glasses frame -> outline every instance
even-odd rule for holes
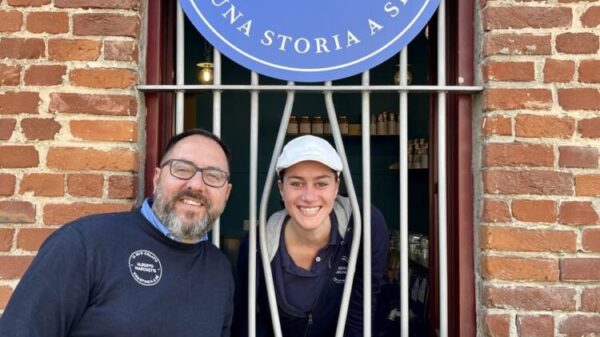
[[[206,167],[202,168],[198,167],[193,163],[189,161],[181,159],[169,159],[160,165],[161,169],[168,165],[169,165],[169,171],[170,175],[178,179],[183,180],[191,180],[199,171],[201,174],[202,180],[205,185],[215,188],[220,188],[226,185],[230,180],[230,174],[227,172],[217,168],[213,167]],[[172,164],[174,162],[181,162],[186,164],[194,168],[194,173],[190,177],[186,179],[176,175],[173,173]],[[225,174],[225,179],[221,185],[215,185],[207,182],[203,173],[205,171],[217,171]]]

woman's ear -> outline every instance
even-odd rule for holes
[[[278,179],[278,187],[281,198],[283,199],[283,183],[281,179]]]

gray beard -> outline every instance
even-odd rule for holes
[[[210,215],[212,208],[206,197],[200,194],[189,191],[185,191],[178,193],[172,200],[167,201],[163,195],[162,190],[159,185],[156,191],[152,208],[158,219],[175,235],[178,240],[185,242],[197,242],[211,230],[216,219]],[[182,218],[177,217],[173,209],[175,201],[184,196],[188,196],[201,200],[205,203],[207,210],[206,214],[198,219],[194,220],[195,214],[192,212],[186,212]]]

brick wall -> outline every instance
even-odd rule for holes
[[[44,239],[63,223],[86,214],[130,209],[139,199],[143,148],[140,142],[144,130],[141,96],[134,88],[140,80],[139,49],[143,8],[141,0],[0,0],[0,313],[5,306],[14,288]]]
[[[479,191],[478,234],[478,313],[479,331],[482,336],[518,337],[581,336],[600,336],[600,175],[599,160],[600,138],[600,4],[596,1],[561,0],[533,1],[483,0],[478,2],[480,16],[477,23],[482,80],[485,87],[477,120],[481,120],[479,154],[475,163]]]

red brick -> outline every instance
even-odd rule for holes
[[[510,309],[541,310],[553,310],[574,311],[576,308],[576,298],[577,294],[576,290],[570,288],[558,286],[545,285],[541,287],[513,286],[507,287],[488,287],[483,290],[483,303],[490,307],[494,307]]]
[[[69,30],[69,18],[66,12],[32,12],[27,15],[26,29],[30,32],[35,33],[45,33],[54,34],[67,33]]]
[[[97,60],[100,55],[101,42],[99,41],[83,39],[50,39],[48,42],[48,54],[50,60],[61,61],[90,61]]]
[[[12,6],[23,7],[37,6],[41,6],[49,4],[52,0],[7,0],[8,4]]]
[[[0,32],[16,32],[20,31],[23,23],[23,14],[19,11],[0,11]]]
[[[17,248],[27,251],[38,251],[41,245],[47,238],[51,234],[55,231],[55,229],[47,228],[23,228],[19,230],[17,238]]]
[[[510,117],[506,117],[497,115],[493,115],[484,117],[482,121],[482,133],[486,136],[495,135],[504,136],[508,136],[512,135],[512,121]]]
[[[138,63],[138,49],[136,44],[132,42],[128,41],[104,41],[104,60],[111,60],[133,62]]]
[[[600,60],[581,60],[579,67],[579,81],[585,83],[600,83]]]
[[[485,199],[484,200],[482,215],[482,221],[487,222],[510,222],[511,218],[509,207],[507,202],[499,200]]]
[[[24,194],[31,191],[36,196],[64,196],[64,175],[60,174],[36,173],[25,175],[20,185],[20,194]]]
[[[586,138],[600,138],[600,118],[591,118],[589,119],[580,120],[578,124],[578,130],[581,135],[581,137]]]
[[[140,25],[140,19],[136,16],[127,16],[116,14],[94,13],[73,14],[73,35],[80,35],[105,36],[121,36],[136,37],[139,35]]]
[[[493,314],[485,313],[483,321],[484,329],[487,337],[510,337],[510,315],[506,314]]]
[[[4,309],[8,303],[9,300],[12,294],[12,288],[11,288],[7,286],[0,286],[0,309]]]
[[[124,89],[125,88],[130,88],[137,83],[137,76],[135,72],[127,69],[117,69],[115,68],[111,69],[89,68],[87,69],[75,69],[70,72],[70,80],[72,85],[94,88],[101,88],[105,89],[118,88]]]
[[[519,314],[517,317],[518,337],[554,337],[554,319],[552,315],[529,315]]]
[[[0,115],[5,114],[14,114],[29,113],[38,114],[38,107],[41,101],[38,93],[32,92],[26,92],[22,91],[20,92],[7,92],[3,94],[0,94]]]
[[[70,122],[70,130],[74,137],[86,140],[114,141],[137,142],[137,126],[136,122],[128,121],[115,121],[97,120],[93,121],[85,120],[76,120]]]
[[[551,35],[512,34],[487,34],[484,38],[484,56],[501,55],[551,55]]]
[[[558,332],[557,336],[566,337],[594,337],[599,336],[600,328],[600,315],[588,316],[590,315],[571,315],[562,320],[558,328]],[[567,0],[560,0],[565,1]]]
[[[563,60],[547,59],[544,64],[543,75],[544,73],[544,82],[547,83],[562,82],[560,83],[568,82],[572,81],[574,76],[575,70],[575,62],[567,60]]]
[[[535,258],[520,258],[489,256],[485,256],[481,258],[481,276],[485,279],[507,280],[514,281],[557,281],[559,278],[558,260]]]
[[[554,157],[552,146],[531,144],[515,143],[510,144],[502,143],[491,143],[484,145],[483,167],[498,166],[540,166],[553,167]]]
[[[485,64],[482,70],[485,82],[492,81],[505,81],[522,82],[533,81],[535,78],[534,62],[493,62],[491,63]]]
[[[512,214],[516,220],[528,222],[539,222],[554,223],[557,219],[557,205],[555,201],[549,200],[512,200]]]
[[[96,95],[65,93],[56,93],[50,95],[51,100],[49,108],[49,111],[53,113],[78,113],[100,115],[127,116],[135,116],[137,113],[137,103],[135,97],[123,95]]]
[[[39,164],[39,155],[37,150],[33,146],[27,145],[0,145],[0,168],[20,168],[37,167]]]
[[[109,178],[109,182],[108,197],[116,199],[135,199],[137,192],[137,182],[136,177],[132,176],[111,176]]]
[[[564,33],[556,36],[556,50],[561,53],[574,54],[594,54],[598,52],[599,48],[599,43],[598,36],[592,33]]]
[[[25,71],[24,81],[26,85],[37,85],[44,86],[55,85],[59,85],[63,83],[63,77],[66,72],[66,66],[62,65],[32,65]]]
[[[33,260],[33,256],[0,256],[0,266],[3,266],[0,269],[0,280],[13,280],[20,279],[23,275]]]
[[[600,196],[600,175],[588,175],[582,174],[584,175],[577,175],[575,178],[576,196]]]
[[[61,8],[91,8],[114,9],[124,9],[137,10],[141,7],[140,0],[105,0],[101,1],[95,0],[54,0],[54,6]]]
[[[576,252],[577,236],[575,232],[571,231],[526,229],[509,227],[483,226],[480,232],[480,248],[487,250],[524,252]]]
[[[582,235],[582,245],[584,250],[589,251],[596,252],[600,252],[600,229],[596,228],[588,228],[583,230]]]
[[[564,258],[561,262],[560,266],[561,272],[561,280],[566,281],[600,281],[600,258]]]
[[[515,132],[518,137],[530,137],[537,138],[541,137],[548,138],[571,138],[575,131],[575,121],[569,117],[561,117],[537,115],[525,114],[519,114],[515,120]]]
[[[599,157],[597,148],[593,147],[571,146],[559,146],[559,167],[578,168],[598,168],[598,161]]]
[[[558,104],[565,110],[600,110],[600,92],[598,89],[590,88],[573,88],[569,89],[558,89]]]
[[[545,89],[524,89],[526,88],[518,89],[491,88],[493,89],[487,89],[484,93],[484,110],[504,110],[527,109],[547,109],[552,107],[552,94],[551,90]]]
[[[584,225],[597,224],[599,218],[591,202],[565,201],[561,203],[559,211],[559,223],[563,224],[574,225]]]
[[[43,39],[35,38],[26,39],[22,38],[11,38],[5,37],[0,39],[0,59],[4,58],[15,59],[37,59],[45,57],[45,44]]]
[[[74,196],[101,197],[103,191],[104,177],[99,174],[69,174],[67,177],[67,189],[69,194]]]
[[[592,6],[587,9],[580,17],[580,21],[581,21],[583,27],[596,27],[600,25],[600,6]]]
[[[581,299],[582,299],[581,307],[582,311],[600,312],[600,287],[589,287],[583,289],[582,295]]]
[[[483,25],[486,30],[503,29],[541,28],[570,27],[572,20],[572,12],[570,8],[560,7],[534,7],[514,6],[507,7],[488,7],[483,12]]]
[[[135,172],[138,168],[137,157],[137,153],[130,150],[120,149],[116,149],[105,151],[88,148],[60,147],[53,147],[49,149],[47,156],[47,167],[52,168],[70,170],[102,170]]]
[[[0,174],[0,196],[11,196],[14,194],[15,190],[15,186],[16,178],[14,175],[10,174]]]
[[[0,140],[6,140],[10,139],[15,129],[16,123],[16,119],[0,119]]]
[[[0,223],[34,223],[35,221],[36,213],[35,206],[29,202],[21,201],[0,201]],[[4,268],[0,268],[0,272]]]
[[[54,139],[56,135],[61,129],[61,125],[53,119],[42,119],[32,118],[22,120],[21,125],[24,135],[30,140],[50,140]]]
[[[9,251],[11,249],[14,235],[14,229],[0,228],[0,251],[5,252]]]
[[[46,204],[44,207],[44,218],[43,222],[47,225],[62,225],[84,216],[98,213],[117,212],[128,211],[132,209],[132,205],[121,204],[99,203],[101,204],[81,203],[73,203],[71,204]]]
[[[573,195],[574,180],[572,175],[568,173],[549,171],[518,171],[488,170],[483,173],[484,189],[486,193],[495,194],[523,194],[546,195]]]
[[[12,86],[20,84],[20,75],[21,67],[18,65],[8,65],[0,64],[0,86]],[[1,21],[1,15],[0,18]]]

